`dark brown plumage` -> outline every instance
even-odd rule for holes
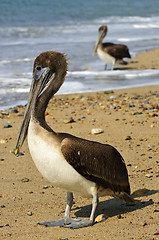
[[[61,143],[61,150],[65,158],[76,170],[79,173],[87,179],[97,183],[98,186],[101,186],[106,189],[110,189],[114,192],[125,192],[130,195],[130,189],[126,167],[123,159],[119,152],[113,147],[107,144],[102,144],[98,142],[90,141],[72,136],[73,135],[66,135]]]
[[[58,52],[51,51],[47,51],[42,53],[38,56],[37,56],[34,62],[33,71],[33,76],[35,71],[35,70],[37,66],[41,66],[42,68],[46,67],[50,68],[51,71],[57,74],[61,73],[62,76],[61,77],[63,80],[64,81],[66,73],[67,73],[68,66],[66,57],[65,56],[65,55]]]

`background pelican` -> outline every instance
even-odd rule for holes
[[[94,56],[96,52],[101,60],[102,59],[105,63],[105,71],[107,68],[107,64],[109,63],[113,64],[111,66],[112,71],[116,62],[125,63],[127,63],[123,61],[123,58],[131,58],[128,47],[126,45],[120,44],[115,44],[110,42],[102,43],[102,41],[106,35],[108,30],[107,26],[103,26],[105,25],[101,26],[100,26],[98,31],[98,35],[94,48],[93,56]]]

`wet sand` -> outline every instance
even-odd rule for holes
[[[66,202],[66,192],[61,189],[55,187],[42,177],[36,168],[30,156],[28,149],[27,142],[24,143],[22,150],[24,155],[17,158],[11,153],[15,146],[20,127],[23,119],[24,107],[16,107],[17,113],[13,112],[13,109],[9,109],[0,113],[0,167],[1,171],[0,182],[0,239],[39,239],[46,240],[66,238],[70,240],[77,239],[111,239],[119,240],[124,239],[158,239],[159,193],[159,125],[159,85],[155,86],[150,86],[101,92],[78,94],[55,96],[50,102],[46,114],[46,119],[49,125],[57,132],[66,132],[84,138],[110,144],[117,148],[124,158],[128,170],[131,192],[141,189],[146,189],[148,190],[138,192],[135,198],[137,202],[136,206],[127,206],[118,200],[108,196],[100,198],[100,203],[96,215],[104,213],[107,218],[105,221],[98,223],[91,227],[74,230],[57,227],[47,228],[36,224],[39,222],[53,220],[62,217],[64,213]],[[139,55],[134,59],[125,67],[136,69],[143,69],[159,68],[159,64],[158,57],[154,63],[155,55],[159,53],[159,48]],[[71,217],[88,218],[91,210],[91,199],[86,199],[74,194],[74,205],[71,213]],[[105,132],[95,135],[91,134],[91,128],[101,128]],[[147,59],[151,59],[151,61],[145,61],[145,53]],[[4,124],[9,124],[8,128],[4,128]],[[74,119],[73,123],[68,119]]]
[[[150,51],[148,50],[145,50],[141,53],[137,55],[136,55],[134,59],[130,59],[127,63],[129,64],[125,65],[121,65],[115,69],[133,70],[137,70],[154,69],[159,69],[159,48],[156,48]]]

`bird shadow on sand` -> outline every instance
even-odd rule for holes
[[[132,70],[137,70],[136,66],[134,65],[133,67],[133,64],[138,64],[138,61],[132,61],[134,60],[127,62],[125,63],[127,64],[121,64],[115,67],[114,66],[114,70],[116,70],[127,71],[125,70],[132,71],[130,70],[134,71]]]
[[[136,200],[136,205],[131,206],[127,206],[126,203],[114,198],[102,201],[100,201],[98,207],[96,211],[96,216],[101,215],[99,214],[104,214],[107,218],[117,216],[130,212],[132,212],[138,209],[142,209],[150,205],[154,204],[153,200],[151,199],[145,201],[143,200],[137,200],[135,196],[134,195],[135,202]],[[81,218],[81,217],[88,218],[89,218],[92,207],[91,203],[90,205],[80,207],[76,208],[72,208],[72,211],[74,211],[75,216]],[[152,190],[147,193],[148,194],[144,194],[141,196],[150,196],[158,192],[159,191]],[[137,197],[139,197],[138,195]]]
[[[125,70],[136,70],[135,66],[134,68],[132,67],[115,67],[114,69],[115,71],[118,70],[124,71]]]

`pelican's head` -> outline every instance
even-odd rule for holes
[[[97,50],[99,43],[101,43],[103,39],[106,35],[108,29],[107,26],[103,25],[101,26],[100,26],[98,30],[98,34],[96,42],[94,48],[93,57],[97,51]]]
[[[67,70],[67,61],[65,55],[61,53],[52,51],[48,51],[42,53],[35,59],[33,69],[33,77],[26,108],[24,116],[24,119],[22,124],[14,153],[16,155],[18,154],[23,143],[27,135],[29,123],[31,118],[31,115],[37,111],[39,109],[43,109],[44,112],[50,99],[53,95],[57,92],[64,81]]]

